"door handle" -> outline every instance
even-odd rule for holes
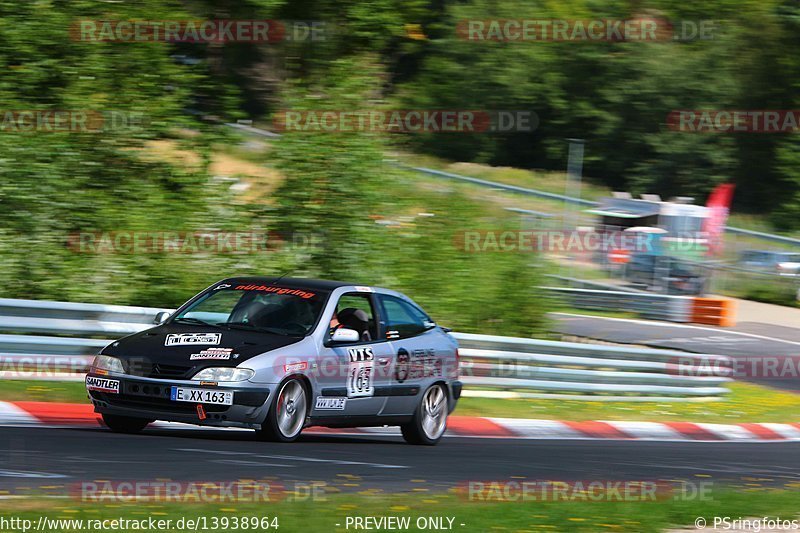
[[[380,365],[385,365],[389,364],[390,360],[390,358],[378,358],[377,360]]]

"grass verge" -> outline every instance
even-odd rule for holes
[[[0,380],[0,401],[37,401],[67,403],[89,403],[86,390],[83,382],[46,381],[40,380],[7,380]]]
[[[794,423],[800,410],[800,394],[781,391],[748,383],[735,382],[730,384],[731,393],[724,399],[716,402],[691,403],[685,402],[612,402],[546,399],[497,399],[464,397],[459,402],[455,414],[461,416],[528,418],[577,421],[598,420],[667,421],[684,421],[718,423],[764,422]],[[57,382],[1,380],[0,385],[0,401],[40,401],[82,403],[88,403],[83,382]]]
[[[409,519],[412,531],[420,530],[415,525],[419,517],[434,517],[453,518],[452,530],[471,531],[626,531],[653,532],[682,527],[693,530],[696,518],[704,517],[710,528],[715,516],[796,518],[800,495],[796,490],[774,489],[757,489],[742,491],[723,489],[712,492],[711,498],[699,500],[670,500],[638,502],[599,502],[573,501],[485,503],[467,501],[448,493],[439,494],[411,493],[391,495],[339,494],[327,497],[325,501],[284,501],[275,503],[215,505],[201,504],[84,504],[47,500],[29,500],[0,503],[0,516],[30,520],[34,527],[42,515],[51,520],[82,520],[84,526],[95,520],[119,519],[138,520],[171,520],[172,526],[160,528],[166,531],[177,530],[178,520],[204,517],[210,527],[213,519],[227,519],[229,524],[244,517],[276,517],[280,532],[346,531],[347,517],[397,517]],[[79,531],[74,521],[71,528],[61,524],[52,524],[50,531]],[[131,527],[122,527],[114,531],[136,530]]]
[[[568,400],[464,398],[459,402],[456,414],[470,416],[525,418],[580,421],[592,420],[669,421],[683,421],[717,423],[775,422],[788,423],[797,421],[797,414],[800,407],[800,394],[781,391],[749,383],[735,382],[730,384],[731,393],[719,401],[697,403],[685,402],[612,402]]]

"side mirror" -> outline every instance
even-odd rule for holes
[[[158,325],[163,323],[170,317],[171,313],[167,311],[159,311],[155,316],[153,320],[153,323]]]
[[[331,337],[331,343],[351,343],[360,341],[360,336],[358,332],[354,330],[342,327],[340,327],[334,331]]]

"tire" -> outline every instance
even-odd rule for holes
[[[133,434],[141,432],[149,423],[153,422],[153,420],[131,417],[116,415],[102,414],[102,418],[106,426],[114,432],[129,434]]]
[[[290,378],[281,385],[269,409],[267,417],[261,429],[257,431],[258,439],[275,442],[294,442],[300,435],[304,426],[310,410],[309,392],[306,386],[300,379]]]
[[[434,384],[424,392],[412,420],[408,423],[401,426],[401,431],[404,438],[409,444],[434,446],[440,440],[446,429],[449,407],[447,391],[442,384]]]

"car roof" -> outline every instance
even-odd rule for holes
[[[281,277],[250,276],[248,277],[240,277],[228,278],[221,281],[226,283],[247,284],[278,284],[282,286],[290,287],[331,291],[339,287],[359,285],[355,283],[327,280],[299,278]]]

